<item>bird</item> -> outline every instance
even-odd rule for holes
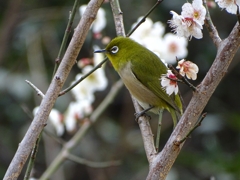
[[[163,109],[167,110],[171,114],[173,121],[175,127],[178,120],[182,113],[182,103],[179,94],[167,94],[165,90],[162,86],[160,82],[162,75],[166,74],[168,69],[167,67],[156,54],[146,48],[140,44],[128,37],[119,36],[110,41],[110,42],[105,49],[100,49],[95,51],[95,53],[105,53],[108,58],[132,96],[137,100],[140,105],[145,111],[144,112],[148,110],[158,115]]]

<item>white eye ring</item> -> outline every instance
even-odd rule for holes
[[[111,53],[116,54],[119,50],[118,46],[113,46],[111,49]]]

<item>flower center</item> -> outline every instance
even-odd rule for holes
[[[195,11],[193,15],[195,19],[198,19],[199,17],[199,12],[197,11]]]
[[[170,43],[169,47],[169,51],[172,53],[176,53],[178,49],[178,47],[176,43],[172,42],[173,43]]]
[[[186,16],[183,20],[184,24],[185,22],[187,26],[190,27],[193,23],[193,18],[187,17]]]
[[[177,79],[175,75],[173,74],[169,74],[169,76],[168,76],[170,79],[170,85],[177,86],[177,80],[176,82]]]

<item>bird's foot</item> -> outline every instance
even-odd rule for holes
[[[145,112],[147,112],[153,108],[153,106],[151,106],[148,108],[143,110],[143,111],[135,113],[134,116],[135,114],[135,121],[139,122],[138,121],[138,118],[142,116],[145,116],[149,118],[150,120],[151,118],[152,117]]]
[[[142,111],[138,113],[134,113],[135,117],[135,121],[138,122],[139,117],[144,116],[149,118],[150,120],[151,118],[151,116],[146,113],[147,112]]]

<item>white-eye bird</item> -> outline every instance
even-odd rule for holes
[[[114,39],[109,43],[105,49],[94,51],[97,53],[104,52],[108,58],[111,62],[114,68],[118,73],[129,91],[136,99],[143,108],[143,109],[147,109],[152,107],[151,111],[154,113],[159,114],[161,109],[165,109],[169,111],[172,117],[175,126],[178,118],[182,113],[182,104],[179,95],[172,94],[170,97],[166,92],[164,88],[161,85],[160,79],[162,75],[167,73],[167,68],[165,64],[161,61],[159,57],[149,50],[143,46],[131,39],[127,37],[121,37],[121,36]]]

